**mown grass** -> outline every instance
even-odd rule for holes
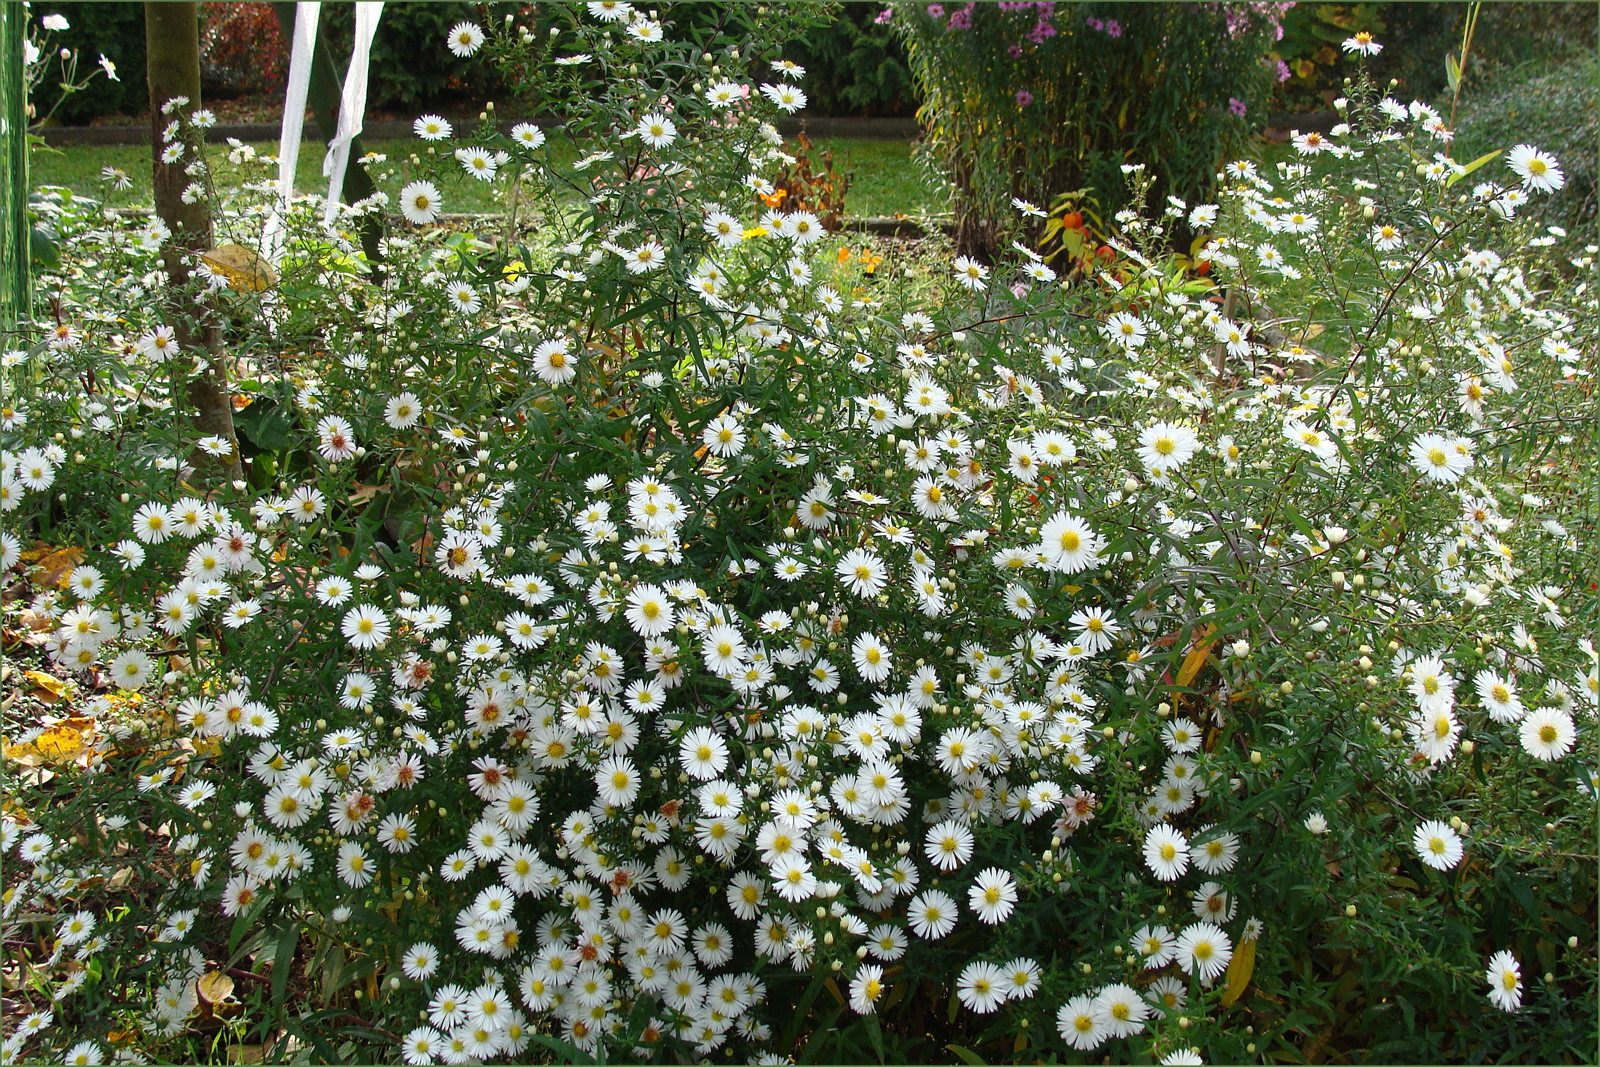
[[[835,169],[852,177],[846,197],[846,214],[852,217],[934,214],[946,211],[948,201],[935,182],[929,182],[913,157],[910,142],[844,139],[818,139],[813,147],[813,172],[820,168],[823,151],[832,151]],[[30,184],[35,188],[46,185],[65,186],[78,195],[102,198],[109,192],[101,172],[107,166],[122,170],[132,182],[132,189],[118,195],[122,203],[132,206],[151,204],[151,150],[149,145],[81,145],[35,151],[30,162]],[[499,210],[494,194],[504,184],[478,182],[457,168],[438,184],[447,212],[487,212]],[[386,168],[395,170],[402,182],[415,172],[409,156],[425,154],[426,144],[416,139],[367,141],[363,147],[389,156]],[[311,141],[303,143],[296,170],[296,187],[301,192],[325,191],[327,182],[322,176],[323,151]],[[275,175],[277,170],[254,165],[246,169],[228,164],[225,145],[207,149],[218,186]],[[570,141],[552,137],[551,151],[558,166],[567,167],[577,155]],[[253,144],[260,156],[276,154],[277,142]]]

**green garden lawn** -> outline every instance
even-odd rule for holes
[[[846,198],[847,213],[852,217],[935,214],[944,210],[947,199],[914,158],[911,142],[849,139],[816,140],[814,169],[825,150],[833,152],[835,169],[851,177]],[[29,164],[32,186],[65,186],[78,195],[97,197],[107,195],[102,170],[111,166],[124,172],[133,185],[125,195],[131,205],[148,206],[151,202],[151,158],[149,145],[79,145],[36,151]],[[488,212],[498,210],[501,185],[481,183],[459,171],[438,183],[447,212]],[[387,167],[396,170],[401,185],[416,171],[409,156],[426,152],[427,144],[416,139],[368,141],[366,149],[388,155]],[[297,191],[325,192],[327,181],[321,177],[323,155],[317,143],[304,142],[297,167]],[[232,185],[240,170],[227,162],[226,145],[208,148],[218,186]],[[576,155],[570,143],[554,137],[550,141],[556,164],[568,165]],[[257,142],[251,146],[261,155],[276,154],[277,142]]]

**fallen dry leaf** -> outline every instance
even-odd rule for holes
[[[70,718],[49,728],[29,743],[0,747],[0,758],[13,761],[24,767],[34,768],[46,763],[64,763],[72,760],[87,748],[86,735],[95,731],[95,720],[88,718]]]
[[[269,262],[256,251],[235,243],[227,243],[202,254],[201,258],[209,267],[226,278],[230,287],[237,292],[262,291],[275,286],[278,281],[278,275]]]
[[[43,634],[47,635],[56,628],[56,624],[48,617],[30,609],[26,609],[21,614],[18,620],[34,634]],[[42,640],[36,643],[45,643]]]
[[[40,671],[30,670],[25,673],[25,679],[31,686],[29,695],[47,704],[54,704],[61,701],[69,682]]]
[[[40,553],[34,566],[32,576],[35,582],[43,587],[53,585],[64,587],[71,573],[84,557],[85,553],[82,548],[74,546],[59,548],[39,546],[45,550]]]
[[[197,982],[196,988],[200,998],[209,1003],[215,1004],[225,1000],[233,994],[235,981],[223,971],[210,971],[203,975]]]

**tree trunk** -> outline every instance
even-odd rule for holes
[[[325,148],[336,137],[339,106],[342,99],[342,85],[323,31],[319,25],[313,49],[307,95],[307,103]],[[350,164],[346,170],[341,191],[344,204],[353,204],[370,196],[376,190],[365,167],[356,162],[363,153],[360,136],[351,139]],[[380,261],[379,243],[383,236],[382,214],[374,213],[366,216],[362,222],[361,237],[363,248],[369,262],[376,268]],[[297,3],[275,1],[272,5],[287,47],[292,48],[297,14]],[[374,269],[373,280],[381,280],[381,270]]]
[[[191,180],[184,168],[197,157],[198,138],[187,121],[187,113],[200,106],[199,5],[194,2],[145,2],[149,102],[152,122],[153,188],[156,213],[172,232],[162,250],[169,286],[165,314],[183,354],[197,356],[206,368],[188,378],[186,389],[192,421],[201,436],[218,436],[233,446],[228,457],[214,457],[196,448],[191,459],[199,482],[242,478],[227,371],[223,359],[220,325],[207,297],[191,293],[192,260],[212,247],[212,227],[208,204],[203,198],[185,204],[182,193]],[[180,117],[184,118],[180,139],[187,142],[182,157],[171,163],[163,162],[165,127]],[[189,103],[172,115],[164,114],[161,108],[175,97],[186,97]]]

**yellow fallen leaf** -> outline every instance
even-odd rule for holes
[[[1225,1007],[1237,1001],[1244,991],[1252,975],[1255,961],[1257,940],[1253,939],[1239,945],[1233,954],[1226,972],[1226,986],[1221,998],[1221,1005]]]
[[[74,718],[66,720],[46,730],[33,740],[24,744],[4,746],[2,757],[28,767],[36,767],[43,763],[57,763],[69,761],[85,749],[86,745],[84,735],[94,729],[93,719]]]
[[[231,1064],[259,1064],[263,1062],[265,1045],[257,1044],[248,1044],[246,1045],[234,1045],[227,1048],[227,1061]]]
[[[65,680],[40,671],[30,670],[25,673],[25,678],[33,687],[30,695],[49,705],[61,700],[64,691],[69,683]]]
[[[228,243],[202,254],[201,258],[207,265],[227,279],[231,288],[238,292],[267,290],[277,284],[278,276],[270,263],[255,251],[235,243]]]
[[[1211,647],[1215,640],[1212,627],[1207,626],[1187,655],[1177,677],[1176,684],[1180,687],[1188,687],[1197,675],[1204,664]]]
[[[200,997],[208,1003],[215,1004],[227,999],[234,992],[234,980],[223,971],[209,971],[197,981],[196,989]]]

